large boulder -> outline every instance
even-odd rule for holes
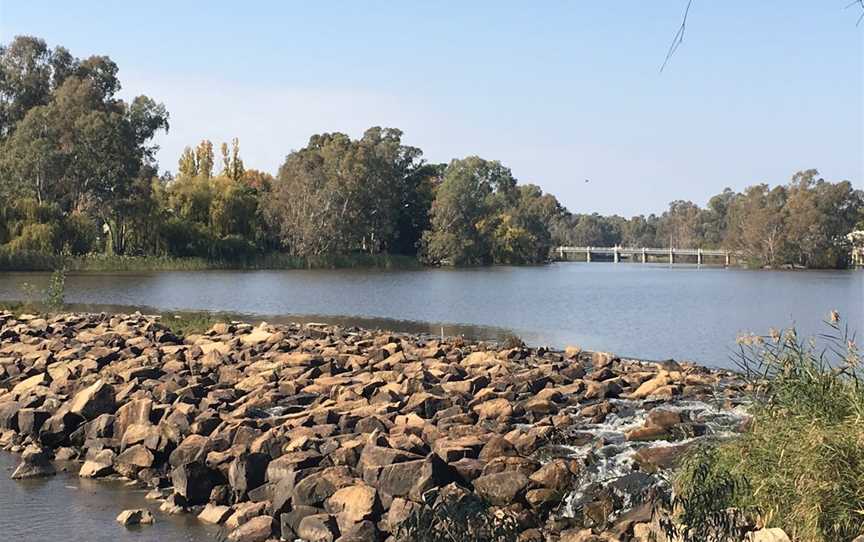
[[[207,502],[214,487],[223,483],[224,479],[219,472],[209,468],[201,462],[191,462],[176,467],[170,472],[175,493],[183,497],[189,505],[201,505]]]
[[[78,414],[69,411],[65,406],[59,410],[44,422],[39,433],[39,439],[41,443],[49,447],[55,448],[60,446],[69,444],[69,437],[81,424],[85,419]]]
[[[147,524],[151,524],[155,522],[153,515],[148,510],[142,509],[131,509],[129,510],[125,510],[118,515],[116,519],[117,522],[124,526],[129,526]]]
[[[273,518],[269,516],[263,515],[251,519],[230,532],[227,538],[229,542],[263,542],[270,538],[273,528]]]
[[[426,459],[397,463],[383,467],[378,478],[378,488],[385,498],[406,497],[419,502],[426,491],[433,488],[443,486],[455,481],[461,481],[458,473],[436,455],[431,453]]]
[[[234,493],[236,500],[242,500],[250,490],[254,489],[262,485],[265,480],[265,476],[270,457],[262,453],[251,453],[242,455],[231,462],[228,472],[228,482]]]
[[[115,409],[115,393],[113,387],[101,379],[76,393],[69,406],[70,412],[77,414],[88,420],[93,419],[102,414],[109,413],[113,413]]]
[[[114,467],[115,455],[112,449],[103,449],[84,462],[79,471],[79,477],[86,478],[97,478],[106,476],[114,472]]]
[[[328,514],[315,514],[304,517],[300,522],[296,533],[298,537],[304,540],[319,542],[334,542],[339,536],[339,531],[337,523],[334,517]]]
[[[378,501],[376,489],[364,484],[358,484],[339,489],[327,500],[325,507],[331,514],[335,515],[340,531],[345,532],[361,521],[375,519],[381,505]]]
[[[11,476],[12,479],[23,479],[50,476],[57,473],[47,453],[42,449],[36,446],[30,446],[23,451],[21,458],[21,462]]]
[[[527,486],[529,482],[528,478],[525,474],[515,471],[506,471],[499,473],[486,475],[478,478],[474,481],[474,486],[475,492],[485,500],[494,505],[505,506],[514,503]]]
[[[23,408],[18,411],[18,430],[23,435],[37,436],[42,426],[51,415],[48,411],[39,409],[29,408]],[[2,419],[0,419],[0,425],[2,425]]]
[[[19,431],[19,413],[21,409],[19,403],[12,401],[7,401],[0,404],[0,429],[7,429],[15,431]]]

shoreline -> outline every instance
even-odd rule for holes
[[[206,333],[178,336],[154,316],[68,313],[47,318],[0,313],[0,387],[0,447],[23,454],[23,473],[49,474],[52,460],[78,460],[83,477],[121,476],[154,487],[163,513],[193,513],[203,520],[223,525],[234,541],[319,535],[331,540],[375,539],[398,534],[418,519],[426,498],[476,500],[513,519],[516,530],[530,541],[542,536],[561,537],[593,520],[599,533],[617,531],[621,540],[634,540],[637,532],[651,527],[643,506],[633,504],[652,491],[668,491],[667,472],[694,443],[735,433],[746,418],[738,408],[746,386],[735,373],[673,362],[644,362],[573,348],[560,351],[420,335],[322,325],[217,323]],[[602,519],[595,515],[611,506]]]

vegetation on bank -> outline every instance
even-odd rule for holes
[[[472,156],[438,165],[424,161],[422,149],[404,144],[399,129],[371,127],[357,140],[339,132],[313,135],[305,147],[289,153],[275,176],[245,166],[237,139],[216,147],[207,139],[183,151],[175,173],[159,173],[154,136],[170,127],[167,108],[145,95],[127,102],[119,98],[118,66],[106,55],[77,59],[62,47],[49,48],[41,38],[17,37],[0,48],[0,269],[52,269],[59,254],[72,255],[71,270],[347,267],[378,264],[394,255],[433,264],[471,265],[535,263],[545,261],[556,245],[704,248],[723,247],[742,252],[751,265],[801,265],[809,267],[844,267],[850,254],[847,235],[862,218],[864,196],[848,182],[831,183],[818,178],[816,170],[801,171],[785,186],[756,185],[739,194],[727,189],[702,208],[691,202],[675,200],[664,214],[630,218],[573,214],[534,184],[521,184],[501,162]]]
[[[195,271],[229,269],[245,270],[314,269],[350,269],[354,268],[409,269],[421,268],[422,264],[415,257],[401,255],[352,253],[302,257],[279,253],[261,254],[234,260],[217,260],[195,257],[149,256],[133,256],[101,254],[67,255],[25,251],[12,252],[0,246],[0,270],[11,271],[52,271],[62,267],[70,272],[179,271]]]
[[[694,453],[686,462],[675,482],[678,516],[677,533],[690,533],[691,540],[726,540],[722,535],[738,540],[742,531],[735,527],[748,523],[781,528],[796,542],[833,542],[852,539],[864,533],[864,371],[861,354],[834,314],[828,324],[830,331],[819,339],[828,346],[818,347],[811,341],[801,341],[793,330],[763,338],[751,338],[750,343],[742,352],[741,366],[754,382],[752,424],[742,436]]]

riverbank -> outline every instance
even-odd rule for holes
[[[240,323],[217,323],[208,332],[180,337],[157,318],[139,315],[67,314],[49,318],[0,314],[0,364],[5,392],[0,397],[0,441],[6,450],[26,453],[19,475],[51,473],[51,460],[78,460],[82,477],[125,477],[152,488],[163,513],[192,513],[207,521],[223,524],[236,540],[254,540],[259,535],[317,539],[368,540],[433,527],[444,520],[421,506],[430,500],[478,503],[480,513],[462,521],[501,520],[528,541],[548,535],[567,540],[583,527],[614,534],[621,540],[637,539],[651,524],[650,496],[667,489],[666,472],[696,441],[731,434],[744,418],[735,408],[745,387],[735,374],[686,364],[637,362],[571,348],[563,352],[427,336],[314,325],[253,326]]]
[[[244,270],[337,269],[369,268],[388,269],[411,269],[423,267],[416,257],[400,255],[356,253],[310,257],[298,257],[280,253],[261,254],[235,260],[144,256],[122,256],[99,254],[76,256],[65,256],[37,252],[0,250],[0,271],[52,271],[63,268],[71,272],[139,272],[164,271]]]

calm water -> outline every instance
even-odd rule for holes
[[[128,489],[115,482],[102,482],[81,479],[65,472],[53,477],[22,481],[9,480],[9,476],[18,462],[16,456],[0,452],[0,540],[15,542],[32,542],[72,540],[95,542],[202,542],[217,539],[219,528],[205,525],[189,515],[166,516],[158,512],[158,504],[144,499],[144,491]],[[116,523],[115,518],[123,510],[130,508],[149,508],[157,520],[153,525],[127,529]]]
[[[715,366],[729,366],[737,334],[748,331],[766,333],[772,327],[796,326],[807,335],[824,331],[821,322],[832,308],[839,311],[854,330],[864,333],[864,271],[750,271],[733,269],[598,263],[560,263],[533,267],[500,267],[461,270],[435,269],[404,271],[359,270],[174,272],[70,275],[67,280],[67,302],[82,304],[134,306],[156,310],[212,310],[271,318],[278,316],[419,331],[459,333],[481,338],[500,337],[512,331],[533,345],[546,344],[560,347],[570,344],[642,358],[692,360]],[[0,275],[0,299],[21,299],[21,283],[46,284],[47,274],[4,273]]]

